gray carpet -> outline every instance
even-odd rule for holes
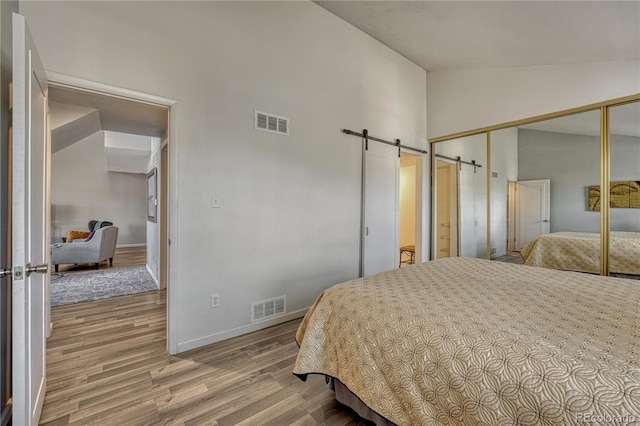
[[[145,266],[134,266],[65,274],[61,277],[52,275],[51,284],[51,300],[52,306],[64,305],[144,292],[158,289],[156,285]]]

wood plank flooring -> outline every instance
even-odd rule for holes
[[[524,265],[524,260],[520,254],[519,252],[510,252],[506,255],[502,256],[492,259],[492,260],[502,262],[508,263],[519,264]]]
[[[139,246],[135,247],[126,247],[116,248],[112,267],[122,267],[142,265],[146,265],[146,246]],[[76,265],[72,264],[61,264],[59,267],[59,272],[64,273],[81,272],[94,270],[94,266],[91,262],[86,264],[80,264]],[[110,268],[108,261],[104,261],[100,263],[100,269]]]
[[[112,425],[316,425],[369,425],[349,409],[337,403],[322,377],[311,375],[305,383],[291,374],[298,347],[293,339],[300,319],[174,356],[166,354],[166,295],[163,290],[104,300],[52,308],[53,333],[48,341],[47,358],[47,390],[40,423],[46,425],[89,424]]]

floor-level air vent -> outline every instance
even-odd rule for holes
[[[251,305],[251,322],[261,321],[273,317],[282,315],[286,313],[286,295],[254,302]]]
[[[255,130],[265,131],[285,135],[289,135],[289,119],[285,117],[277,116],[273,114],[263,112],[256,110],[255,113]]]

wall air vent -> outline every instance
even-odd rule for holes
[[[265,131],[289,136],[289,119],[285,117],[280,116],[255,110],[255,114],[254,125],[255,130]]]
[[[282,315],[286,313],[286,295],[254,302],[251,303],[251,322],[257,322]]]
[[[498,178],[498,172],[493,171],[491,172],[492,178]]]

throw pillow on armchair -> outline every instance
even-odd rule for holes
[[[66,239],[66,243],[70,243],[74,240],[79,239],[85,239],[90,235],[90,231],[79,231],[71,230],[73,231],[69,231],[69,232]]]

